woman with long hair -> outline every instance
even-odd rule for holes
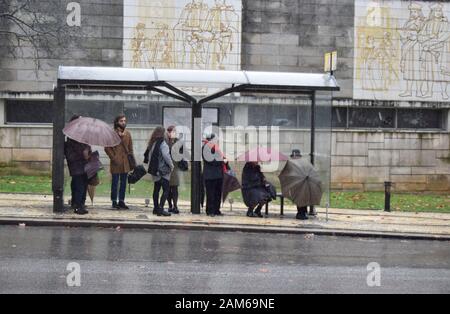
[[[170,182],[171,174],[174,168],[174,164],[171,157],[169,145],[167,144],[166,131],[163,127],[157,127],[152,134],[148,144],[148,147],[144,155],[144,163],[149,164],[149,168],[148,172],[152,175],[154,183],[154,190],[153,195],[154,209],[153,214],[160,216],[171,216],[171,214],[165,211],[164,208],[166,202],[169,196],[170,188]],[[162,190],[162,194],[160,198],[161,188]]]
[[[179,194],[178,190],[180,183],[180,170],[178,164],[174,158],[171,154],[174,165],[175,166],[170,178],[170,189],[168,201],[169,205],[169,213],[175,214],[179,214],[178,204]],[[177,131],[175,126],[168,126],[167,130],[169,146],[171,153],[174,147],[179,141],[177,135]]]

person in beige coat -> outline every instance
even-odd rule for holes
[[[118,146],[110,148],[105,148],[106,153],[110,159],[110,169],[112,177],[111,193],[112,209],[127,210],[129,209],[125,202],[125,198],[128,173],[132,170],[127,156],[130,154],[134,155],[132,138],[130,132],[126,130],[127,122],[125,115],[119,115],[114,121],[114,126],[115,130],[123,141]]]

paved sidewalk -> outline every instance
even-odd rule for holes
[[[223,209],[224,217],[211,218],[204,215],[193,215],[189,213],[189,203],[181,203],[182,214],[170,217],[157,217],[152,215],[151,208],[146,208],[144,199],[128,199],[131,211],[117,211],[109,209],[110,203],[107,198],[97,198],[93,207],[89,206],[90,214],[83,216],[74,215],[71,211],[64,214],[52,214],[52,196],[7,194],[0,194],[0,224],[53,225],[80,226],[118,227],[127,228],[171,228],[201,230],[241,231],[258,232],[294,233],[311,235],[316,234],[362,236],[374,236],[417,239],[429,239],[450,240],[450,214],[422,213],[406,213],[400,212],[388,213],[377,211],[330,209],[327,220],[326,210],[319,208],[317,217],[305,222],[294,219],[296,212],[293,207],[286,206],[284,218],[279,215],[279,206],[272,205],[269,217],[262,219],[245,217],[246,211],[241,204],[235,204],[232,212],[227,204]]]

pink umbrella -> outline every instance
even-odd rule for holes
[[[290,159],[285,155],[273,149],[269,148],[267,148],[259,147],[259,148],[249,151],[237,158],[238,161],[247,162],[265,162],[282,161],[286,161]]]
[[[68,137],[78,142],[85,144],[94,146],[109,147],[114,147],[120,144],[121,140],[118,134],[106,123],[102,121],[97,119],[84,117],[81,117],[71,122],[64,128],[63,133]]]

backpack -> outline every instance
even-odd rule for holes
[[[158,176],[159,170],[159,157],[161,153],[161,144],[163,143],[164,139],[160,139],[154,144],[154,148],[151,156],[149,166],[148,173],[152,175],[153,176]]]

